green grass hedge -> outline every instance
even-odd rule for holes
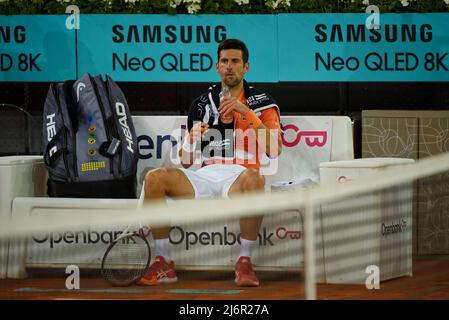
[[[322,13],[343,13],[350,12],[359,13],[364,12],[368,4],[373,4],[378,6],[381,12],[449,12],[449,0],[346,0],[223,0],[219,1],[207,0],[75,0],[71,1],[67,0],[0,0],[0,14],[64,14],[67,6],[71,4],[77,5],[82,13],[114,13],[129,14],[134,13],[157,14],[260,14],[309,12]]]

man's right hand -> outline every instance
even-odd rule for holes
[[[189,143],[192,144],[198,142],[196,141],[201,141],[204,136],[204,133],[209,129],[209,125],[207,123],[201,122],[196,122],[191,129],[189,133]]]
[[[195,161],[195,151],[194,153],[196,142],[201,141],[203,137],[205,132],[209,129],[209,125],[206,123],[198,121],[199,122],[195,122],[193,126],[189,132],[188,136],[184,142],[189,144],[191,146],[185,146],[185,143],[179,151],[179,155],[181,158],[181,163],[184,168],[190,167]]]

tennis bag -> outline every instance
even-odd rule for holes
[[[77,81],[69,81],[51,84],[46,99],[43,114],[43,126],[42,147],[43,157],[49,176],[47,184],[49,196],[62,197],[117,198],[136,198],[136,189],[137,181],[136,176],[138,155],[136,134],[129,109],[124,94],[115,82],[107,75],[105,83],[100,75],[93,78],[90,74],[86,74]]]

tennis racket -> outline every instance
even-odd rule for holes
[[[135,234],[135,232],[118,238],[111,243],[107,249],[102,260],[101,271],[103,278],[113,286],[129,286],[134,284],[142,278],[148,268],[151,258],[151,250],[148,241],[140,232]]]
[[[134,284],[142,278],[146,271],[150,263],[151,257],[151,251],[150,246],[146,238],[149,234],[150,230],[141,226],[138,232],[130,232],[130,226],[128,226],[108,247],[103,257],[101,267],[101,273],[104,279],[113,286],[129,286]],[[138,208],[142,207],[144,194],[143,190],[138,203]]]

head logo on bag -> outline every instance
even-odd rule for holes
[[[116,102],[115,107],[116,105],[116,111],[117,115],[119,118],[119,122],[121,126],[124,135],[125,135],[127,142],[127,150],[128,150],[132,153],[134,153],[134,150],[132,148],[133,141],[132,138],[133,138],[128,125],[127,122],[126,110],[124,104],[120,102]]]
[[[77,100],[78,103],[80,99],[80,95],[81,91],[87,86],[84,83],[80,82],[79,82],[76,88]]]
[[[124,94],[116,83],[108,75],[105,82],[100,75],[93,78],[90,74],[86,74],[78,80],[51,84],[44,107],[43,151],[44,159],[49,175],[49,196],[104,198],[136,198],[136,176],[138,156],[137,147],[137,139],[131,115]],[[83,99],[79,99],[82,92]]]
[[[56,134],[56,128],[54,119],[55,117],[55,113],[52,113],[46,117],[47,121],[46,125],[47,131],[47,140],[48,142],[51,141]],[[57,147],[55,144],[49,151],[49,156],[51,156],[57,151]]]

